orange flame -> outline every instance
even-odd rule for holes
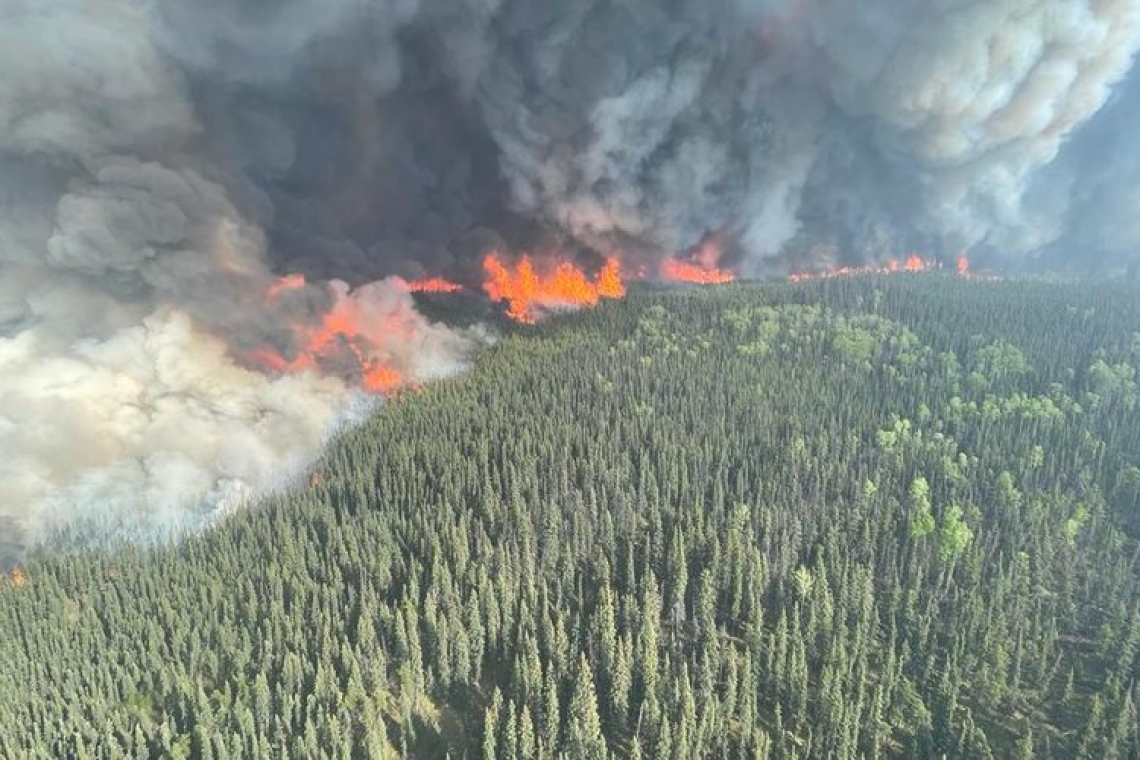
[[[957,262],[957,269],[959,274],[963,276],[968,276],[970,273],[970,265],[967,256],[963,254],[958,257]]]
[[[788,278],[793,282],[800,282],[809,280],[873,274],[890,274],[902,272],[922,272],[935,270],[941,268],[941,264],[933,261],[928,261],[916,254],[911,254],[904,260],[893,259],[882,265],[876,266],[842,267],[815,272],[792,273]],[[959,260],[959,271],[961,272],[961,263],[965,258]]]
[[[673,259],[666,259],[661,264],[660,273],[663,278],[672,281],[706,285],[725,284],[733,281],[736,277],[731,271],[714,267],[708,268],[701,264]]]
[[[465,286],[439,277],[430,278],[408,281],[406,284],[409,292],[418,293],[455,293],[463,290]]]
[[[719,263],[724,251],[721,242],[715,237],[710,237],[688,255],[680,259],[666,259],[662,261],[659,272],[661,277],[670,281],[709,285],[730,283],[736,278],[732,271],[720,267]]]
[[[560,262],[552,271],[539,275],[530,256],[523,255],[512,268],[503,263],[494,252],[484,258],[485,281],[482,288],[492,300],[508,302],[507,314],[516,321],[531,324],[536,321],[539,313],[544,310],[569,307],[593,307],[602,298],[621,298],[625,293],[625,286],[622,279],[620,262],[615,258],[608,259],[595,281],[591,281],[583,271],[571,262]]]
[[[295,373],[308,370],[329,369],[347,369],[349,374],[359,377],[359,385],[370,394],[390,394],[405,384],[405,378],[396,370],[387,366],[372,354],[376,343],[372,333],[385,327],[372,324],[377,321],[376,315],[362,313],[362,307],[353,299],[348,291],[334,289],[334,301],[330,310],[322,316],[318,324],[294,326],[293,331],[298,346],[295,356],[291,359],[265,346],[248,353],[245,357],[250,364],[276,373]],[[274,282],[266,291],[266,298],[273,301],[283,292],[303,288],[306,282],[302,275],[290,275]]]
[[[604,298],[616,299],[624,297],[626,293],[625,285],[622,279],[621,264],[616,258],[609,258],[598,275],[597,284],[598,295]]]

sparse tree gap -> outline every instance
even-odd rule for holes
[[[969,281],[935,275],[634,293],[626,300],[516,332],[482,355],[471,372],[398,399],[333,445],[304,487],[236,516],[214,530],[167,549],[43,550],[0,580],[0,757],[677,758],[1039,757],[1124,758],[1138,755],[1136,655],[1140,644],[1140,292],[1133,286]]]

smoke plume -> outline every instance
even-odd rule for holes
[[[378,371],[409,384],[461,369],[471,340],[420,316],[400,278],[440,275],[471,283],[486,252],[563,249],[641,266],[691,251],[714,237],[736,270],[756,276],[810,265],[825,256],[868,264],[914,250],[944,258],[966,251],[1006,266],[1052,265],[1112,272],[1134,264],[1140,247],[1140,152],[1129,128],[1140,106],[1140,77],[1128,75],[1140,40],[1140,7],[1130,0],[868,0],[300,0],[101,0],[0,0],[0,419],[0,554],[79,518],[134,535],[193,525],[243,495],[270,487],[312,457]],[[327,335],[329,315],[350,315],[367,352]]]

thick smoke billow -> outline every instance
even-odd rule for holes
[[[1111,273],[1135,265],[1140,247],[1140,150],[1129,129],[1140,106],[1140,76],[1129,76],[1140,40],[1140,7],[1130,0],[935,0],[931,2],[814,0],[304,0],[104,0],[95,12],[87,0],[0,0],[0,447],[0,549],[25,544],[70,521],[91,518],[142,534],[198,523],[213,510],[270,486],[311,458],[359,395],[351,366],[303,366],[293,358],[330,308],[368,314],[370,338],[382,360],[413,382],[462,368],[469,339],[421,317],[396,277],[443,275],[471,283],[486,250],[560,245],[643,263],[684,253],[715,235],[743,274],[764,274],[811,266],[824,257],[874,261],[914,250],[947,258],[963,250],[1009,266],[1065,266]],[[303,274],[309,284],[269,298],[279,276]]]
[[[734,240],[745,271],[809,264],[815,250],[838,247],[851,261],[915,251],[948,256],[967,250],[1018,260],[1039,254],[1081,226],[1082,181],[1046,171],[1057,163],[1071,165],[1079,176],[1108,169],[1121,155],[1089,167],[1076,137],[1129,72],[1140,38],[1140,7],[1128,0],[959,0],[915,4],[891,0],[851,3],[838,0],[622,2],[571,0],[553,6],[509,0],[501,3],[440,3],[446,65],[473,99],[494,141],[515,209],[547,220],[602,248],[647,248],[661,255],[692,247],[711,231]],[[1092,230],[1073,239],[1074,247],[1135,256]],[[1127,200],[1099,227],[1135,224]]]
[[[104,2],[97,13],[81,0],[1,0],[0,38],[0,450],[0,554],[7,554],[77,520],[105,535],[150,536],[190,528],[247,496],[280,483],[312,457],[360,399],[352,367],[322,366],[285,374],[259,371],[250,359],[260,349],[292,359],[331,308],[354,315],[377,357],[409,381],[428,380],[461,367],[467,341],[417,315],[409,294],[389,280],[352,290],[346,285],[312,283],[271,299],[267,295],[282,270],[274,260],[270,235],[277,229],[271,183],[298,161],[297,136],[252,94],[217,107],[213,88],[241,87],[239,73],[268,92],[283,85],[290,60],[303,58],[311,43],[354,20],[323,9],[329,30],[307,20],[318,8],[268,26],[241,56],[241,28],[222,16],[209,22],[237,36],[195,45],[190,35],[172,39],[157,7],[132,2]],[[233,76],[196,80],[198,63],[230,65]],[[393,85],[377,64],[374,96]]]

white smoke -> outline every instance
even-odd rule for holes
[[[870,120],[874,148],[897,171],[916,175],[923,189],[919,223],[924,231],[953,238],[966,248],[984,241],[1010,255],[1037,251],[1063,232],[1026,205],[1037,170],[1055,160],[1067,137],[1104,105],[1113,87],[1128,73],[1140,41],[1140,7],[1130,1],[1094,2],[1083,0],[1036,2],[1018,0],[936,3],[913,7],[908,17],[898,15],[899,3],[886,0],[869,4],[831,3],[820,18],[816,39],[827,64],[825,78],[836,105],[849,118]]]
[[[352,291],[346,284],[312,285],[268,304],[265,291],[274,280],[265,235],[255,216],[240,211],[219,179],[226,176],[206,142],[184,76],[159,49],[153,9],[123,0],[100,3],[97,14],[81,0],[0,0],[0,258],[0,464],[0,553],[42,539],[55,529],[79,522],[105,536],[154,537],[195,527],[227,507],[280,484],[313,458],[358,402],[352,375],[316,367],[284,376],[245,368],[234,358],[261,345],[287,354],[299,349],[297,332],[319,323],[323,312],[336,305],[355,319],[371,353],[413,381],[432,379],[461,367],[467,340],[424,320],[398,282],[378,282]],[[280,16],[261,47],[293,55],[321,36],[320,26]],[[209,50],[190,47],[198,63],[209,62]],[[278,60],[250,55],[255,62],[277,64]]]
[[[349,392],[340,380],[309,375],[272,378],[235,366],[221,341],[201,333],[184,313],[162,307],[138,324],[121,330],[104,340],[73,336],[68,346],[50,346],[51,336],[33,328],[0,342],[0,443],[7,454],[0,464],[0,518],[20,526],[25,541],[40,538],[45,530],[76,520],[93,521],[119,531],[142,533],[186,528],[242,492],[242,486],[260,490],[281,482],[291,469],[303,465],[330,433]]]

